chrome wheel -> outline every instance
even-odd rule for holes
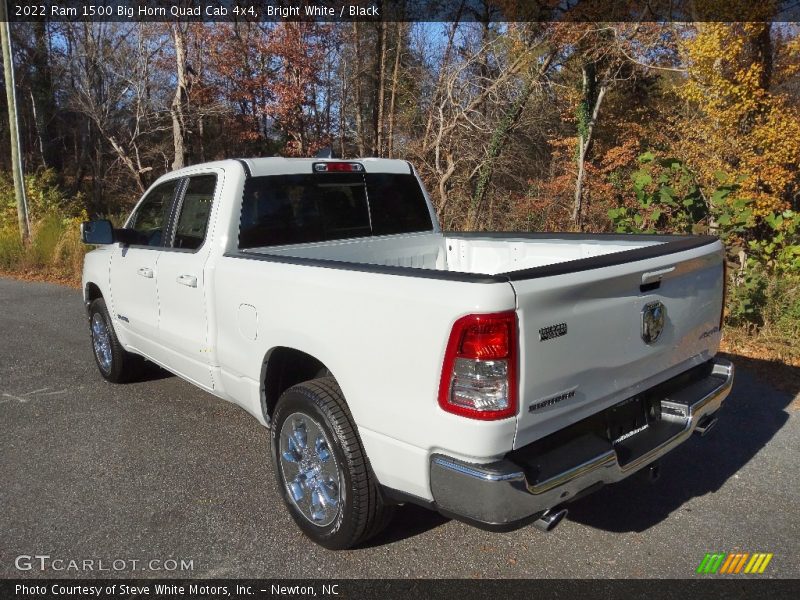
[[[94,351],[99,365],[104,373],[110,373],[112,362],[112,352],[110,336],[107,326],[101,314],[97,312],[93,314],[91,324],[91,331]]]
[[[340,487],[342,480],[337,462],[327,436],[320,424],[306,414],[300,413],[293,413],[283,422],[279,436],[280,442],[279,453],[281,470],[289,497],[297,509],[309,522],[321,527],[329,525],[334,521],[340,509],[341,499]]]

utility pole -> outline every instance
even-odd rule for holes
[[[10,30],[7,13],[6,0],[0,0],[0,42],[2,46],[3,66],[8,109],[11,150],[13,178],[18,217],[19,230],[23,243],[27,242],[30,235],[20,151],[15,88],[13,67],[10,43]]]

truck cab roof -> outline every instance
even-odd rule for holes
[[[253,158],[239,159],[242,163],[246,164],[252,176],[260,176],[313,173],[313,165],[317,163],[360,163],[366,172],[395,173],[409,174],[413,172],[409,162],[402,160],[378,158],[373,157],[367,158],[341,159],[317,158],[295,158],[273,157],[264,157],[260,158]]]

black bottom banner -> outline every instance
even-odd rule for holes
[[[688,598],[763,599],[800,598],[800,580],[756,579],[729,579],[716,578],[699,580],[470,580],[278,580],[261,579],[241,580],[206,579],[186,580],[107,579],[59,580],[0,580],[0,596],[3,600],[46,599],[76,600],[102,598],[151,599],[238,599],[259,600],[269,598],[322,598],[394,600],[451,599],[456,600],[518,598],[581,600],[594,598],[609,599],[683,600]]]

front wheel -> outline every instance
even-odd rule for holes
[[[95,360],[101,375],[107,380],[114,383],[119,383],[130,380],[135,374],[141,361],[139,357],[124,350],[117,337],[104,301],[101,297],[91,303],[89,310],[89,316],[90,332]]]
[[[345,549],[357,545],[381,531],[391,518],[393,507],[386,504],[370,466],[339,386],[331,376],[309,381],[292,387],[281,396],[274,414],[271,432],[271,446],[273,466],[280,491],[293,519],[304,533],[314,541],[328,549]]]

